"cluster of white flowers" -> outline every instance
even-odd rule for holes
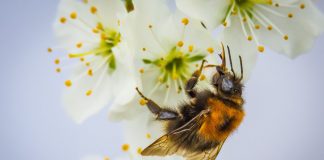
[[[267,48],[290,57],[295,57],[311,48],[315,38],[324,31],[324,16],[314,5],[311,0],[175,0],[171,1],[163,0],[61,0],[54,28],[58,43],[56,47],[49,48],[47,52],[55,52],[56,73],[73,71],[72,76],[64,82],[66,87],[63,98],[63,103],[67,112],[77,123],[81,123],[88,118],[96,114],[106,106],[109,106],[108,119],[125,122],[125,145],[121,148],[129,153],[131,159],[140,159],[140,151],[163,133],[162,128],[153,118],[146,107],[141,107],[144,103],[136,94],[135,88],[140,87],[143,93],[161,105],[171,107],[186,99],[183,88],[186,81],[197,68],[203,58],[212,64],[217,64],[217,57],[220,52],[220,43],[228,45],[232,51],[234,70],[239,71],[238,55],[242,56],[245,70],[244,77],[247,78],[255,64],[258,54],[267,52]],[[209,81],[208,70],[200,78],[200,85],[207,85]]]

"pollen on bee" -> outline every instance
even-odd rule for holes
[[[147,100],[146,100],[142,98],[141,98],[139,102],[139,104],[143,106],[147,104],[148,103]]]
[[[52,53],[53,51],[53,49],[52,48],[48,48],[47,51],[48,53]]]
[[[289,39],[288,35],[284,35],[283,39],[284,37],[284,40],[288,40]]]
[[[67,87],[71,87],[72,85],[72,81],[70,80],[66,80],[65,83],[66,88]]]
[[[300,8],[303,9],[305,9],[305,4],[303,2],[301,5],[300,3]]]
[[[258,46],[258,51],[262,53],[262,51],[263,53],[265,49],[264,46]]]
[[[61,17],[60,19],[60,23],[65,24],[67,20],[65,17]]]
[[[130,147],[129,144],[123,144],[122,147],[122,151],[126,152],[127,151],[128,151]]]
[[[214,49],[212,47],[208,47],[210,48],[207,48],[207,50],[210,54],[214,53]]]
[[[60,64],[60,60],[59,59],[55,59],[54,62],[56,65]]]
[[[188,25],[189,23],[189,19],[187,18],[183,18],[181,22],[185,25]]]
[[[70,15],[71,20],[72,19],[76,19],[77,17],[77,13],[76,12],[72,12]]]
[[[188,50],[190,51],[188,52],[193,52],[194,46],[193,45],[189,45]]]
[[[98,10],[97,9],[95,6],[93,6],[90,8],[90,12],[93,14],[96,14]]]
[[[92,90],[88,90],[86,93],[86,96],[91,96],[92,94]]]
[[[151,138],[151,134],[149,133],[147,133],[146,136],[147,139],[150,139]]]
[[[137,149],[137,153],[140,154],[141,154],[143,150],[141,149],[143,148],[139,147]]]
[[[293,14],[291,13],[289,13],[288,16],[289,18],[293,18]]]
[[[179,41],[177,44],[178,47],[182,47],[184,44],[184,42],[183,41]]]
[[[81,43],[77,43],[76,46],[78,48],[82,48],[83,44],[84,43],[79,42]]]

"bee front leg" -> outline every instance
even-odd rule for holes
[[[138,88],[136,88],[137,91],[141,97],[145,100],[146,100],[146,104],[149,109],[153,114],[157,115],[157,120],[172,120],[180,118],[179,114],[176,112],[168,109],[164,109],[160,107],[160,106],[150,99],[145,96],[140,92]]]
[[[192,98],[195,98],[196,96],[196,92],[194,91],[194,87],[195,87],[201,74],[204,67],[204,63],[208,61],[204,60],[203,60],[199,70],[196,70],[193,74],[191,78],[187,81],[185,91],[186,89],[186,93]]]

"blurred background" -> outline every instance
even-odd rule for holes
[[[85,156],[95,154],[113,157],[122,154],[120,147],[123,143],[120,124],[112,123],[107,120],[106,110],[86,121],[83,125],[76,125],[65,113],[61,104],[61,93],[65,76],[55,74],[53,59],[47,52],[47,48],[53,45],[52,26],[59,0],[46,1],[42,0],[12,0],[10,1],[1,1],[0,10],[0,52],[1,56],[0,69],[1,76],[0,81],[0,159],[7,160],[78,160]],[[246,108],[247,116],[241,127],[226,143],[220,155],[219,160],[285,160],[289,159],[300,160],[310,159],[315,160],[324,160],[324,154],[324,62],[324,36],[318,38],[312,50],[307,54],[292,60],[275,53],[260,54],[259,60],[251,78],[245,88]],[[317,1],[318,6],[324,11],[324,1]]]

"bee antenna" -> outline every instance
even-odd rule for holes
[[[244,72],[243,67],[242,58],[243,57],[239,56],[240,62],[241,72],[241,76],[239,80],[240,82],[243,78],[243,74]]]
[[[226,62],[225,51],[223,43],[221,43],[222,49],[221,57],[222,59],[222,65],[221,66],[224,71],[225,71],[226,67]]]
[[[227,48],[230,62],[231,70],[232,74],[233,72],[234,79],[236,79],[236,77],[233,67],[231,55],[229,46],[227,44]]]

